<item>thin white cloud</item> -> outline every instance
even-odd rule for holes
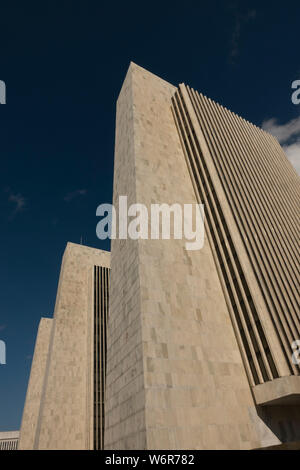
[[[284,124],[279,124],[277,119],[273,118],[266,120],[262,124],[262,128],[277,138],[282,147],[291,163],[294,167],[300,176],[300,116],[296,118],[291,120]]]
[[[10,194],[9,199],[12,202],[16,204],[15,211],[15,212],[19,212],[23,210],[26,204],[25,198],[20,194]]]
[[[291,163],[294,167],[299,175],[300,175],[300,138],[294,143],[286,146],[282,146],[287,156]]]
[[[233,62],[237,58],[239,54],[240,40],[241,33],[244,26],[246,24],[252,20],[254,20],[256,16],[256,10],[254,9],[249,10],[245,13],[240,13],[235,5],[231,5],[231,8],[235,9],[234,14],[235,19],[234,26],[230,42],[230,51],[229,55],[230,57],[230,61]]]
[[[5,188],[5,192],[9,193],[8,194],[8,201],[13,204],[14,204],[14,208],[10,216],[12,220],[16,215],[17,214],[25,210],[27,205],[27,202],[25,198],[22,194],[13,192],[10,188]]]
[[[64,198],[64,199],[66,202],[70,202],[75,198],[79,196],[82,196],[86,194],[87,192],[87,190],[85,189],[81,189],[68,193]]]
[[[300,136],[300,117],[293,119],[282,125],[278,124],[277,118],[272,118],[263,122],[263,129],[276,136],[280,143],[284,143],[292,138]]]

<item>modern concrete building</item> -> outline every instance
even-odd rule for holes
[[[107,252],[68,242],[63,259],[53,320],[45,317],[40,321],[21,427],[19,449],[96,449],[103,448],[105,372],[106,328],[108,309],[109,272],[110,254]]]
[[[292,363],[292,342],[300,338],[299,317],[299,254],[298,249],[300,188],[298,176],[275,138],[186,86],[175,87],[131,62],[117,104],[114,180],[114,204],[117,209],[119,195],[128,195],[128,204],[139,203],[146,205],[149,212],[151,203],[205,203],[205,237],[204,248],[198,251],[186,251],[185,240],[112,240],[109,328],[108,333],[105,446],[109,449],[246,449],[263,448],[300,441],[300,388],[299,365]]]
[[[143,203],[150,213],[151,204],[205,204],[205,241],[202,250],[186,251],[185,239],[112,239],[111,255],[91,248],[68,244],[62,266],[54,319],[41,319],[25,406],[19,448],[50,449],[221,449],[300,448],[300,371],[294,354],[294,342],[300,339],[299,282],[299,248],[298,244],[300,185],[298,176],[275,138],[185,85],[173,86],[131,62],[117,104],[113,201],[118,214],[119,196],[127,195],[129,204]]]
[[[17,450],[18,448],[19,435],[19,431],[12,431],[8,432],[0,432],[0,451],[7,450]]]

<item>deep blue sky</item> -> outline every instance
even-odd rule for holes
[[[49,1],[26,1],[0,3],[0,79],[7,83],[7,105],[0,105],[0,151],[1,157],[0,190],[1,228],[0,260],[0,338],[7,344],[7,365],[0,365],[0,431],[19,429],[38,324],[41,316],[52,316],[62,254],[67,241],[80,242],[81,235],[86,245],[107,249],[109,245],[96,239],[96,207],[103,202],[111,202],[112,194],[115,105],[130,59],[173,84],[186,83],[258,125],[272,117],[284,124],[299,115],[299,108],[291,103],[291,82],[300,78],[299,43],[300,2],[259,1],[255,2],[189,1],[114,2],[53,0]]]

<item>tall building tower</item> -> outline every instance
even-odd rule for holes
[[[275,138],[185,85],[175,87],[131,62],[117,104],[113,203],[118,213],[120,196],[128,196],[127,204],[141,203],[151,212],[151,204],[205,204],[205,237],[203,249],[187,251],[185,239],[145,239],[117,238],[112,240],[111,255],[107,252],[69,243],[64,255],[53,319],[41,319],[21,426],[19,449],[221,449],[300,448],[300,381],[298,352],[300,340],[299,281],[299,178]]]
[[[43,318],[40,322],[23,415],[20,436],[19,449],[48,449],[52,450],[63,449],[103,449],[104,429],[104,404],[106,365],[106,335],[109,295],[109,276],[110,256],[108,252],[68,242],[63,258],[53,319]]]
[[[131,62],[117,104],[114,181],[114,206],[118,209],[119,196],[128,195],[128,205],[141,202],[150,210],[150,204],[190,204],[203,203],[205,207],[205,244],[200,251],[186,251],[185,240],[112,239],[111,259],[110,309],[108,335],[105,424],[105,449],[248,449],[280,446],[290,448],[300,446],[300,387],[299,366],[293,355],[295,342],[300,339],[299,286],[299,253],[298,249],[300,188],[298,176],[275,138],[231,112],[184,85],[175,87]]]

